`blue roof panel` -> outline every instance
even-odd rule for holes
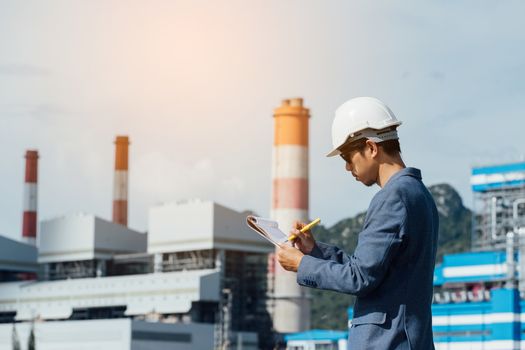
[[[525,180],[512,180],[510,181],[491,183],[472,185],[472,191],[477,192],[483,192],[488,190],[492,190],[500,188],[517,187],[524,185],[525,185]]]
[[[484,301],[482,302],[470,302],[458,303],[436,304],[432,304],[432,316],[455,315],[465,315],[485,313],[491,311],[491,303]]]
[[[441,264],[439,264],[435,266],[434,272],[433,283],[435,286],[439,286],[443,284],[444,282],[444,280],[442,268]]]
[[[444,255],[442,267],[466,266],[475,265],[481,265],[500,264],[506,262],[506,253],[502,251],[485,251],[481,252],[470,252],[454,254]]]
[[[342,339],[346,339],[348,336],[348,332],[344,331],[322,330],[314,329],[316,330],[305,331],[307,332],[294,333],[285,335],[285,341],[296,340],[331,340],[336,341]]]
[[[472,168],[472,175],[485,175],[502,173],[513,172],[525,172],[525,162],[521,162],[517,163],[504,164],[495,166],[489,166]]]

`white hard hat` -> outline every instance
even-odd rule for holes
[[[349,100],[340,106],[336,111],[332,126],[332,141],[334,149],[326,157],[336,156],[340,154],[339,148],[344,145],[347,141],[355,141],[364,138],[377,142],[377,143],[398,138],[396,130],[391,128],[401,124],[402,122],[398,120],[388,106],[376,98],[368,97],[358,97]]]

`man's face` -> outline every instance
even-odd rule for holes
[[[375,154],[377,154],[377,145],[374,143],[370,144],[371,141],[368,141],[364,149],[361,150],[355,149],[343,153],[343,158],[346,162],[346,170],[351,172],[357,181],[361,182],[367,186],[370,186],[377,183],[378,165],[375,159]]]

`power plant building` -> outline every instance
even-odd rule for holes
[[[205,348],[219,348],[218,344],[242,342],[244,349],[258,349],[260,340],[270,341],[271,321],[266,309],[267,254],[274,249],[271,244],[251,232],[245,224],[246,213],[240,213],[213,202],[195,200],[164,205],[150,209],[150,234],[141,233],[91,215],[77,214],[41,222],[38,261],[43,272],[41,280],[0,283],[0,318],[4,324],[0,326],[0,344],[10,344],[13,322],[56,321],[71,332],[80,332],[78,321],[82,321],[95,332],[92,338],[104,337],[110,327],[124,334],[117,343],[111,342],[99,349],[132,349],[131,343],[148,340],[149,345],[141,348],[159,349],[159,339],[165,339],[166,345],[197,350],[200,341],[210,345]],[[57,343],[49,342],[42,335],[38,348],[57,348]],[[46,334],[54,328],[46,322],[37,322],[36,327]],[[27,323],[16,323],[20,337],[27,329]],[[166,333],[155,340],[155,332]],[[158,330],[150,321],[157,321]],[[75,339],[69,339],[69,344],[75,344]],[[178,338],[179,333],[187,335]]]
[[[147,249],[147,234],[139,232],[89,214],[78,213],[54,219],[42,221],[38,243],[38,261],[44,268],[44,279],[49,280],[106,276],[112,268],[111,261],[114,256],[121,254],[145,253]]]
[[[213,325],[203,324],[163,323],[125,318],[117,319],[102,319],[50,322],[18,323],[11,325],[0,325],[0,350],[13,350],[12,339],[17,339],[21,345],[20,349],[24,349],[33,327],[36,343],[36,349],[41,350],[102,349],[125,350],[131,349],[180,350],[213,349],[214,345],[213,341],[214,329]],[[241,334],[245,344],[252,344],[257,342],[256,335],[250,334]],[[245,345],[242,349],[256,349],[256,347]]]
[[[30,333],[35,334],[37,349],[95,348],[99,350],[110,349],[271,349],[275,345],[274,331],[281,333],[306,330],[309,326],[310,310],[307,291],[296,283],[295,274],[284,271],[275,260],[273,245],[250,230],[246,223],[246,216],[253,213],[236,211],[211,201],[189,200],[159,205],[150,209],[147,233],[128,228],[129,140],[128,136],[118,136],[116,140],[113,196],[111,221],[89,214],[74,214],[42,221],[37,236],[37,151],[28,151],[26,155],[25,198],[22,236],[29,244],[17,242],[0,236],[0,252],[5,258],[0,265],[0,350],[16,347],[16,342],[26,343]],[[275,130],[272,175],[273,189],[271,215],[286,232],[296,220],[308,222],[308,128],[309,112],[298,98],[284,101],[274,112]]]

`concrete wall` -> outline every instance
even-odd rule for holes
[[[151,208],[149,213],[148,236],[148,253],[154,253],[171,252],[212,249],[213,245],[213,202],[195,200],[182,203],[171,203]]]
[[[143,253],[147,252],[147,234],[132,230],[124,226],[113,223],[99,218],[95,218],[95,250],[97,255],[108,254],[108,255],[124,253]]]
[[[202,350],[213,349],[214,331],[214,326],[210,324],[173,324],[139,321],[128,319],[113,319],[107,320],[40,322],[33,324],[37,350],[44,350],[165,350]],[[12,350],[13,324],[0,324],[0,350]],[[31,327],[31,323],[17,323],[15,327],[22,350],[26,350]],[[254,334],[248,333],[243,338],[253,340]],[[256,349],[252,347],[242,347],[246,350]]]
[[[16,282],[0,284],[0,312],[17,312],[16,320],[29,320],[39,317],[47,320],[69,318],[75,308],[81,308],[115,306],[127,305],[126,315],[141,315],[154,311],[160,313],[185,313],[190,310],[192,301],[206,300],[211,301],[219,301],[219,273],[213,270],[199,270],[153,274],[76,279],[55,281],[31,282]]]
[[[273,251],[273,246],[248,228],[246,224],[246,213],[241,213],[209,201],[192,200],[191,201],[167,204],[150,209],[149,218],[148,241],[148,253],[177,252],[210,249],[218,249],[268,253]]]
[[[40,233],[38,237],[38,245],[39,249],[38,262],[40,263],[66,261],[85,260],[94,259],[94,232],[95,221],[93,215],[77,214],[49,220],[41,222],[40,227]]]
[[[214,333],[214,326],[210,324],[170,324],[139,322],[136,321],[132,323],[132,329],[131,350],[182,350],[213,349]]]
[[[246,216],[249,214],[244,212],[240,213],[215,203],[214,208],[214,240],[215,244],[219,249],[255,252],[270,253],[274,251],[274,246],[251,229],[246,225]]]
[[[0,270],[27,272],[35,272],[38,270],[37,261],[37,248],[33,245],[24,243],[13,240],[6,237],[0,236]]]
[[[34,324],[34,329],[36,349],[41,350],[69,350],[73,349],[78,350],[129,350],[131,347],[131,320],[127,319],[116,319],[114,320],[65,321],[59,322],[39,322]],[[12,344],[13,324],[0,324],[0,350],[13,350]],[[31,327],[31,323],[16,323],[16,329],[22,350],[26,350]]]
[[[74,214],[63,217],[42,221],[39,236],[39,254],[38,259],[39,263],[100,259],[110,259],[114,254],[125,253],[134,253],[147,252],[147,235],[130,229],[124,226],[107,221],[88,214]]]

